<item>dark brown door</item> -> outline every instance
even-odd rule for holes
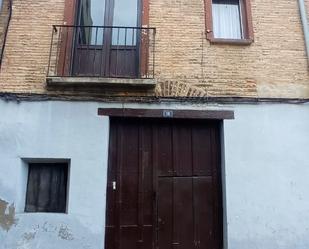
[[[140,13],[141,11],[140,0],[80,0],[78,9],[75,45],[74,53],[73,70],[73,75],[86,76],[121,77],[126,77],[130,78],[137,77],[139,69],[139,42],[140,32],[138,28],[140,25]]]
[[[210,249],[217,249],[222,248],[222,217],[220,167],[219,123],[210,121],[162,120],[148,119],[111,119],[107,198],[105,249],[131,249],[135,248],[152,249],[156,248],[165,249],[193,249],[197,248]]]

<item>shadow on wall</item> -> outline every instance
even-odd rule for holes
[[[1,69],[1,65],[3,56],[3,52],[5,44],[6,37],[11,16],[11,12],[12,8],[11,9],[12,0],[0,0],[0,67]]]

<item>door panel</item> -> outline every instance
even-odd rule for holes
[[[156,148],[154,156],[157,163],[158,169],[158,173],[157,171],[158,176],[173,176],[174,174],[173,161],[173,151],[172,134],[173,136],[172,129],[173,131],[171,124],[167,123],[162,123],[159,128],[154,131],[156,131],[154,135],[154,145]]]
[[[173,178],[171,177],[161,178],[161,176],[158,180],[158,190],[157,194],[159,200],[157,204],[158,208],[157,226],[158,228],[158,248],[163,249],[173,249],[173,244],[172,246],[174,235],[173,230],[174,226],[173,221],[174,210],[173,206],[174,202],[173,197]]]
[[[174,233],[173,244],[175,248],[184,249],[191,248],[195,248],[193,247],[194,237],[194,232],[193,227],[194,229],[193,208],[192,210],[193,202],[192,181],[191,177],[186,178],[180,177],[176,177],[173,179],[174,185],[174,197],[173,195],[174,203],[173,207],[174,217],[173,227]],[[159,195],[158,201],[160,201],[160,197]],[[160,240],[160,235],[157,239]]]
[[[111,56],[110,57],[110,67],[109,71],[111,77],[126,77],[131,78],[129,77],[137,76],[137,68],[138,70],[137,63],[138,63],[136,55],[137,54],[137,50],[136,46],[130,46],[126,45],[128,46],[112,46],[111,50],[110,51]]]
[[[222,211],[220,186],[219,145],[218,140],[219,136],[218,123],[206,121],[163,120],[139,119],[111,119],[110,144],[108,177],[105,246],[106,249],[129,249],[133,248],[150,249],[193,249],[197,248],[212,249],[219,249],[222,244]]]
[[[158,185],[158,242],[159,248],[177,248],[181,249],[194,248],[213,248],[213,225],[214,219],[213,192],[211,178],[207,177],[160,177]]]
[[[119,127],[116,125],[110,130],[109,139],[109,153],[108,164],[110,165],[108,168],[108,178],[106,196],[107,201],[106,204],[106,215],[105,238],[105,248],[116,248],[115,239],[117,237],[116,228],[116,224],[118,224],[118,215],[119,210],[118,209],[116,192],[114,189],[113,183],[117,181],[117,176],[118,154],[119,152],[116,147],[118,138],[117,136]]]
[[[105,45],[107,41],[106,39],[108,34],[106,29],[100,27],[108,24],[108,15],[110,6],[109,4],[109,0],[79,0],[78,14],[77,27],[75,31],[75,43],[73,67],[73,75],[82,76],[97,76],[105,74],[106,56],[105,57],[106,49]]]
[[[157,158],[158,162],[158,176],[201,176],[212,175],[213,168],[216,167],[214,158],[216,153],[218,153],[218,149],[213,146],[214,141],[217,131],[216,125],[211,123],[205,124],[197,122],[191,127],[190,123],[185,122],[174,127],[170,124],[160,124],[160,128],[155,136],[157,136],[156,140],[158,144]]]
[[[193,171],[193,175],[198,176],[212,176],[212,167],[216,167],[214,158],[213,153],[218,153],[214,150],[216,149],[214,145],[213,136],[215,132],[215,127],[211,126],[206,127],[202,125],[196,125],[192,131],[191,137],[192,141],[192,157]]]
[[[220,221],[216,221],[215,212],[219,211],[214,204],[215,187],[213,185],[211,177],[196,177],[193,182],[194,194],[194,207],[195,219],[194,217],[195,223],[195,234],[196,248],[217,248],[217,245],[214,244],[214,240],[215,238],[214,233],[220,233],[220,231],[216,231],[214,225],[215,221],[217,223]]]
[[[121,202],[120,209],[120,222],[121,226],[130,225],[137,225],[138,219],[138,207],[136,204],[138,203],[139,179],[139,169],[138,165],[139,161],[138,134],[138,127],[132,124],[126,126],[125,130],[122,130],[122,138],[125,134],[125,139],[123,139],[123,143],[119,145],[122,151],[121,156],[122,163],[119,166],[119,174],[121,179],[119,183],[119,201]],[[124,142],[126,141],[131,141],[128,143]]]
[[[73,70],[73,75],[84,76],[122,77],[130,78],[138,76],[139,66],[139,42],[140,33],[135,27],[140,27],[140,17],[141,15],[140,0],[80,0],[78,11],[78,17],[75,38]]]
[[[139,19],[138,21],[139,16],[140,16],[138,12],[139,6],[138,7],[139,0],[114,0],[113,22],[111,26],[130,27],[139,27]],[[119,46],[128,45],[132,46],[136,45],[136,30],[128,29],[115,29],[112,36],[112,45]]]
[[[181,125],[177,125],[176,127],[173,127],[173,150],[174,172],[173,176],[191,176],[192,174],[192,150],[191,145],[192,147],[191,138],[191,127],[185,124]]]
[[[104,20],[106,5],[106,0],[80,0],[79,12],[79,25],[88,27],[80,27],[79,34],[80,44],[87,45],[98,45],[103,43],[103,30],[101,29],[92,28],[91,26],[104,26],[105,22]]]
[[[107,191],[107,202],[115,201],[115,204],[107,204],[107,207],[114,207],[114,211],[107,210],[106,215],[114,215],[114,218],[106,217],[106,226],[107,230],[105,238],[105,248],[125,248],[152,248],[154,239],[153,238],[153,179],[151,151],[151,127],[143,124],[129,121],[124,124],[120,121],[111,122],[110,145],[109,176]],[[116,179],[116,188],[113,188],[113,180]],[[113,173],[117,173],[115,177]]]
[[[138,4],[139,0],[114,0],[114,9],[113,22],[113,26],[119,26],[136,27],[138,24]]]

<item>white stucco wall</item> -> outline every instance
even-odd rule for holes
[[[235,107],[235,120],[225,122],[224,128],[225,140],[225,160],[228,236],[229,249],[255,248],[262,249],[309,249],[309,105],[263,104],[261,105],[247,105]]]
[[[53,102],[36,102],[20,103],[0,101],[0,159],[0,199],[4,200],[10,204],[14,203],[16,210],[16,224],[6,231],[0,228],[0,248],[41,249],[61,248],[88,249],[103,248],[103,244],[105,217],[105,197],[107,162],[108,136],[108,118],[97,117],[97,104],[84,104]],[[21,201],[25,191],[25,164],[22,158],[48,158],[52,159],[57,158],[70,159],[68,214],[23,213],[25,201]]]
[[[122,107],[122,104],[113,104],[77,102],[5,102],[0,100],[0,198],[16,208],[15,223],[7,231],[0,226],[0,249],[50,249],[54,248],[77,249],[102,249],[104,244],[105,200],[109,124],[108,118],[97,116],[97,107]],[[224,106],[210,105],[167,104],[153,105],[128,104],[124,107],[141,108],[226,109],[234,109],[236,120],[224,121],[225,175],[226,216],[227,231],[225,235],[229,249],[297,249],[309,248],[309,114],[309,105],[268,104]],[[70,160],[70,172],[68,214],[23,213],[26,175],[26,162],[34,158],[65,159]]]

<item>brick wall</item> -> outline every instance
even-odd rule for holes
[[[212,45],[204,39],[204,21],[203,2],[199,0],[162,0],[158,1],[151,1],[151,24],[158,27],[157,38],[157,71],[160,81],[169,81],[188,82],[204,89],[210,95],[234,95],[268,97],[309,97],[309,82],[308,65],[306,60],[302,29],[298,10],[297,1],[289,0],[284,1],[280,0],[273,1],[259,0],[252,0],[252,10],[255,42],[249,46]],[[161,22],[162,18],[166,21]]]
[[[12,11],[13,12],[8,34],[2,67],[0,75],[0,90],[10,92],[28,92],[41,93],[45,92],[45,79],[49,53],[51,32],[52,30],[51,25],[56,24],[62,24],[63,18],[64,0],[45,0],[41,1],[33,0],[19,0],[14,1]]]
[[[212,45],[205,39],[204,8],[203,0],[150,0],[150,26],[157,28],[156,47],[156,77],[159,83],[157,89],[157,95],[241,96],[252,97],[274,97],[309,98],[309,74],[297,1],[291,0],[276,0],[272,1],[262,0],[252,0],[252,10],[255,42],[248,46],[224,45]],[[106,91],[88,90],[71,91],[67,90],[56,91],[46,90],[45,78],[47,67],[52,24],[62,24],[63,16],[64,0],[43,1],[31,0],[19,0],[14,2],[12,19],[9,31],[2,70],[0,74],[0,91],[12,92],[58,93],[62,92],[83,95],[92,92],[106,94]]]

